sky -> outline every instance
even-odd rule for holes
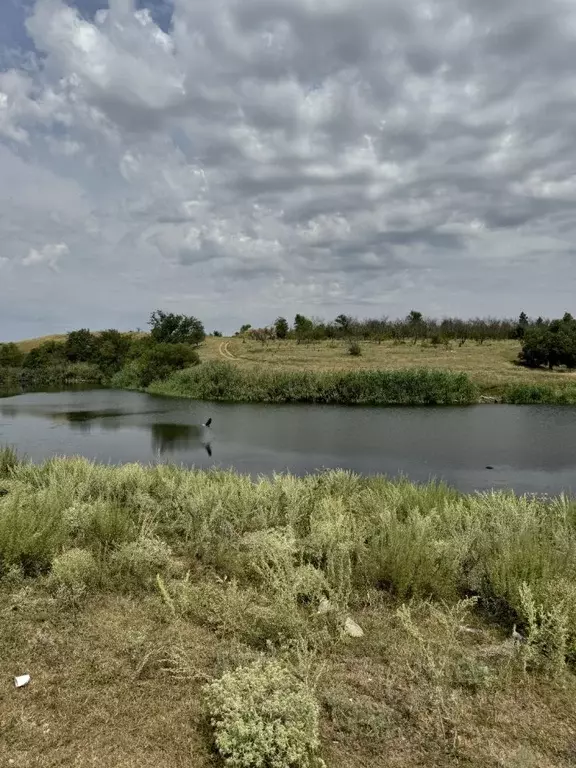
[[[405,316],[412,308],[432,316],[557,316],[573,309],[576,286],[576,4],[569,0],[143,0],[2,0],[0,31],[0,339],[13,340],[83,328],[142,329],[155,309],[196,315],[210,331],[234,332],[245,321],[257,327],[299,313],[331,319],[342,312],[358,317]]]

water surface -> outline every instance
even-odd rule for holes
[[[418,483],[434,477],[445,481],[464,491],[509,487],[519,492],[554,493],[576,491],[576,408],[565,406],[538,406],[408,407],[376,408],[306,405],[233,404],[209,403],[154,396],[138,393],[101,389],[97,390],[26,394],[0,399],[0,444],[10,444],[35,461],[55,455],[81,455],[103,462],[170,462],[203,468],[222,467],[256,475],[288,470],[299,475],[327,468],[344,468],[364,473],[404,474]],[[204,430],[201,425],[212,416],[212,429]]]

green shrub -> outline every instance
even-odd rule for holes
[[[98,551],[105,550],[130,540],[134,537],[135,527],[133,522],[127,512],[115,502],[103,501],[97,501],[85,507],[80,507],[75,510],[78,516],[75,522],[77,526],[77,538],[80,543]],[[71,526],[75,523],[68,516],[67,525]],[[70,509],[66,515],[71,515]]]
[[[356,357],[361,356],[362,354],[362,350],[361,346],[358,342],[354,341],[349,344],[348,351],[349,355]]]
[[[523,384],[511,385],[505,388],[502,399],[503,403],[523,405],[532,404],[561,404],[571,405],[576,404],[576,385],[567,383],[560,387],[553,387],[548,385],[538,384]]]
[[[99,571],[98,565],[93,555],[90,551],[79,548],[74,548],[64,552],[53,560],[50,577],[52,582],[57,585],[74,589],[89,587],[97,582]]]
[[[9,343],[0,343],[0,367],[17,368],[21,366],[24,360],[25,356],[16,343],[11,342]]]
[[[20,490],[13,490],[0,500],[0,572],[6,571],[11,565],[19,566],[26,575],[33,575],[47,570],[55,554],[60,550],[65,539],[65,532],[60,511],[49,494],[28,494]]]
[[[138,389],[140,386],[140,375],[141,367],[138,360],[131,360],[119,371],[113,375],[110,382],[110,387],[118,389]]]
[[[235,669],[203,688],[215,736],[215,744],[226,765],[232,768],[308,768],[322,764],[317,755],[319,748],[318,722],[319,718],[319,706],[308,688],[277,661],[259,661],[248,666]]]
[[[139,356],[127,363],[124,368],[114,375],[112,382],[113,386],[125,388],[135,388],[148,387],[152,382],[165,380],[168,376],[176,371],[191,367],[199,364],[199,355],[189,343],[157,343],[148,337],[137,341],[135,346],[139,351]]]
[[[148,586],[153,582],[157,574],[163,574],[169,571],[173,563],[171,548],[167,543],[157,538],[142,537],[134,541],[125,543],[112,555],[111,566],[119,575],[142,586]]]

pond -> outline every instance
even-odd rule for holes
[[[416,482],[439,478],[466,492],[507,487],[521,493],[555,493],[576,491],[576,408],[549,406],[398,407],[382,408],[300,405],[221,404],[160,397],[131,392],[100,389],[26,394],[0,399],[0,445],[9,444],[34,461],[57,455],[82,455],[101,462],[169,462],[202,468],[231,468],[253,475],[289,471],[299,475],[327,468],[344,468],[367,474],[405,475]],[[213,418],[209,430],[201,426],[208,418]]]

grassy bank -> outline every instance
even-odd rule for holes
[[[215,361],[173,373],[167,380],[152,384],[148,391],[153,393],[189,397],[194,399],[254,402],[294,402],[385,405],[466,404],[475,402],[478,397],[477,389],[465,374],[430,370],[386,371],[310,372],[305,371],[245,370],[231,363]]]
[[[271,402],[293,401],[383,404],[497,402],[516,404],[544,403],[549,404],[576,404],[576,380],[572,372],[527,369],[516,364],[520,343],[512,341],[488,341],[481,345],[468,341],[463,347],[453,341],[447,345],[434,345],[427,341],[416,343],[360,342],[361,356],[351,356],[345,341],[327,341],[299,344],[293,341],[276,341],[265,344],[240,338],[207,338],[198,350],[203,365],[194,372],[176,375],[167,381],[154,383],[152,391],[190,397]],[[102,374],[95,369],[89,372],[69,366],[43,369],[27,377],[22,377],[22,370],[0,369],[0,388],[14,390],[21,385],[32,389],[89,380],[102,381]],[[133,364],[129,363],[114,379],[113,386],[138,389]],[[21,347],[28,351],[45,339],[23,341]]]
[[[360,766],[568,766],[574,763],[575,680],[571,670],[576,657],[576,506],[569,499],[533,500],[500,493],[466,497],[440,485],[420,486],[335,472],[298,479],[287,475],[257,482],[233,473],[188,471],[167,466],[100,467],[83,459],[52,460],[40,466],[21,463],[7,450],[0,455],[0,678],[30,672],[33,681],[23,690],[0,688],[0,764],[22,766],[215,766],[215,746],[237,766],[255,765],[255,756],[264,755],[271,765],[289,765],[287,745],[297,765]],[[516,644],[509,638],[514,621],[528,641]],[[353,638],[355,624],[364,632]]]

